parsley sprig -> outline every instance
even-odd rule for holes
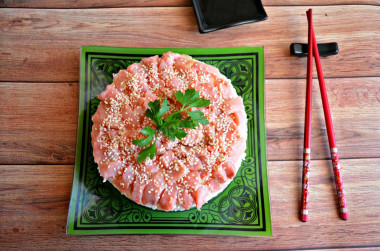
[[[174,112],[163,118],[163,116],[169,109],[167,97],[165,98],[162,104],[160,99],[148,103],[149,108],[146,111],[145,116],[153,120],[156,127],[155,129],[149,126],[143,128],[140,132],[148,137],[137,140],[133,140],[134,144],[142,148],[138,155],[137,162],[140,163],[148,157],[153,159],[156,152],[155,146],[157,139],[157,137],[160,131],[171,140],[180,139],[184,138],[187,134],[184,129],[185,128],[195,129],[200,124],[207,125],[209,122],[202,111],[199,110],[189,111],[190,108],[196,108],[207,107],[211,101],[204,98],[199,98],[199,93],[194,89],[187,89],[184,94],[180,91],[178,91],[174,94],[177,100],[181,103],[182,107],[178,111]],[[185,113],[189,116],[185,118],[181,115]]]

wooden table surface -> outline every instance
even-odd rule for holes
[[[262,0],[269,17],[267,21],[239,26],[206,34],[199,33],[190,0],[134,0],[130,1],[110,0],[45,1],[41,0],[0,0],[0,199],[0,249],[18,248],[27,249],[135,249],[164,250],[173,249],[214,250],[367,248],[380,249],[380,9],[378,0],[286,0],[282,1]],[[200,47],[265,46],[267,146],[273,228],[273,236],[254,238],[233,237],[156,235],[92,236],[67,236],[65,231],[73,174],[77,123],[79,63],[79,53],[81,45],[99,45],[133,47]],[[327,139],[317,79],[314,80],[310,213],[310,221],[304,224],[297,219],[300,201],[306,66],[306,60],[290,56],[289,45],[293,42],[307,42],[307,21],[304,13],[313,4],[315,31],[319,42],[338,42],[340,50],[338,55],[322,59],[341,163],[350,218],[347,222],[339,219]]]

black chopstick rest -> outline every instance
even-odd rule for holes
[[[339,52],[338,45],[335,41],[331,43],[322,43],[318,44],[318,49],[320,56],[325,57],[338,54]],[[301,43],[292,43],[290,46],[290,51],[291,55],[301,57],[306,57],[307,55],[307,44]]]

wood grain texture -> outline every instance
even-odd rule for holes
[[[297,7],[268,7],[267,11],[270,18],[264,22],[243,25],[206,34],[199,34],[193,10],[189,7],[163,8],[127,8],[105,9],[18,9],[6,8],[0,9],[0,81],[26,81],[53,82],[78,81],[79,54],[81,45],[95,45],[137,47],[198,47],[265,46],[266,66],[266,78],[305,78],[306,60],[290,56],[289,45],[293,42],[307,42],[307,23],[305,13],[307,6]],[[341,52],[337,55],[322,60],[325,77],[368,76],[380,76],[380,28],[380,8],[371,6],[314,6],[314,25],[318,42],[338,42]],[[19,74],[25,71],[29,74]]]
[[[0,83],[1,102],[0,103],[0,163],[25,164],[36,164],[41,163],[45,164],[74,163],[78,110],[78,83]]]
[[[103,1],[99,0],[90,0],[92,1],[79,0],[73,1],[47,0],[0,0],[0,7],[21,8],[101,8],[128,7],[166,7],[170,6],[183,7],[192,6],[191,0],[134,0],[130,1],[114,0]],[[380,5],[379,1],[375,0],[322,0],[318,1],[308,0],[286,0],[282,1],[274,0],[261,0],[264,6],[281,6],[322,5],[345,5],[349,4],[366,5]]]
[[[200,35],[190,0],[136,0],[126,1],[74,0],[70,1],[46,0],[0,0],[0,197],[3,202],[0,207],[0,250],[19,249],[52,250],[96,249],[105,250],[125,249],[140,250],[206,250],[301,249],[310,248],[323,249],[356,247],[361,250],[366,247],[380,249],[380,138],[380,43],[380,12],[378,0],[262,0],[269,17],[265,22],[244,25],[207,34]],[[74,165],[78,104],[79,54],[81,45],[96,45],[134,47],[198,47],[265,46],[266,76],[266,114],[268,162],[271,194],[273,236],[260,238],[162,235],[98,236],[66,236],[65,231]],[[346,223],[339,218],[330,160],[315,160],[329,158],[328,147],[318,85],[314,79],[312,137],[312,163],[310,181],[310,221],[304,224],[297,219],[300,204],[305,85],[306,60],[289,56],[290,42],[307,42],[307,24],[305,12],[313,4],[314,25],[318,42],[338,42],[340,50],[338,55],[322,59],[339,152],[350,217]]]
[[[356,78],[326,79],[326,86],[339,154],[341,158],[380,157],[380,78]],[[304,134],[306,83],[305,79],[291,80],[266,80],[266,119],[268,156],[270,160],[289,160],[302,159]],[[318,79],[313,79],[313,98],[311,145],[311,157],[313,166],[313,159],[325,159],[330,158],[330,154],[319,86]]]
[[[0,83],[0,89],[4,94],[3,98],[5,102],[0,102],[0,142],[0,164],[73,164],[75,159],[75,150],[78,102],[78,83]],[[326,82],[340,158],[380,157],[380,132],[379,128],[380,120],[380,78],[347,78],[343,79],[327,79]],[[294,160],[302,158],[305,92],[305,80],[283,79],[285,80],[266,80],[266,118],[268,159],[273,160]],[[330,158],[328,143],[317,79],[314,83],[312,126],[312,159],[323,159]]]
[[[347,221],[339,220],[331,170],[329,161],[314,161],[311,173],[310,220],[307,224],[300,222],[297,217],[300,194],[300,184],[302,163],[293,161],[269,161],[269,167],[273,228],[273,236],[256,238],[236,237],[156,235],[106,236],[66,236],[65,231],[72,179],[73,165],[59,166],[55,165],[31,166],[0,166],[1,177],[8,177],[0,183],[0,196],[4,202],[0,208],[0,249],[5,250],[12,248],[27,247],[31,249],[47,250],[52,248],[57,249],[82,249],[91,250],[95,249],[105,250],[124,249],[139,250],[143,245],[145,250],[202,250],[206,249],[221,250],[233,250],[311,248],[343,247],[368,245],[380,247],[380,196],[379,169],[380,159],[365,159],[361,160],[342,160],[344,183],[351,218]],[[362,175],[358,177],[358,169]],[[301,237],[299,233],[307,233]]]
[[[118,0],[109,0],[105,1],[99,0],[89,0],[91,1],[81,0],[64,1],[56,0],[0,0],[0,7],[11,8],[104,8],[127,7],[172,7],[176,6],[177,7],[192,6],[191,0],[130,0],[126,1]],[[372,0],[365,0],[370,1]]]

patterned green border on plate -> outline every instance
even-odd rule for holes
[[[80,94],[76,159],[71,198],[68,215],[67,234],[204,234],[258,236],[271,236],[271,225],[267,169],[264,107],[264,56],[262,47],[210,48],[195,49],[185,48],[127,48],[84,46],[81,51],[80,72]],[[231,80],[238,94],[243,97],[244,103],[248,117],[248,123],[247,156],[233,181],[225,190],[202,207],[201,211],[193,209],[181,212],[165,212],[157,210],[152,210],[136,204],[120,194],[109,182],[103,183],[93,159],[90,134],[92,123],[91,119],[100,101],[95,97],[104,90],[106,86],[112,82],[112,74],[146,57],[171,51],[190,55],[199,60],[215,66]]]

